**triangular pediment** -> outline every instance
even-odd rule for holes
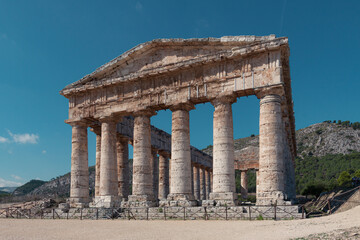
[[[94,72],[67,86],[60,93],[65,95],[76,89],[86,85],[100,86],[105,82],[123,82],[135,78],[154,75],[164,72],[171,71],[201,62],[210,61],[223,55],[227,56],[231,55],[234,49],[245,49],[250,46],[261,44],[265,42],[270,42],[285,38],[277,38],[273,35],[259,37],[255,36],[237,36],[216,38],[184,39],[161,39],[155,40],[141,44],[126,52],[95,70]]]

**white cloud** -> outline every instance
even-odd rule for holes
[[[39,136],[36,134],[31,134],[27,133],[23,134],[14,134],[8,130],[8,133],[11,137],[13,142],[23,144],[28,144],[26,143],[33,144],[37,144],[39,139]]]
[[[47,152],[48,151],[44,150],[43,149],[42,154],[46,154]]]
[[[10,176],[16,180],[22,180],[22,178],[18,176],[13,174],[13,175]]]
[[[0,143],[4,143],[9,142],[9,139],[4,137],[1,137],[0,135]]]
[[[142,11],[143,7],[143,5],[139,2],[137,2],[135,7],[138,12]]]
[[[9,181],[2,178],[0,178],[0,187],[17,187],[22,185],[22,183],[13,181]]]

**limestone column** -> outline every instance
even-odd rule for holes
[[[193,196],[194,194],[194,177],[193,170],[191,170],[191,189]],[[191,169],[193,169],[193,164],[191,164]]]
[[[206,200],[206,189],[205,170],[203,167],[200,167],[200,200]]]
[[[152,167],[152,176],[153,184],[152,182],[154,196],[157,201],[158,198],[158,193],[159,181],[158,183],[159,177],[159,167],[158,162],[157,151],[156,149],[152,149],[152,163],[151,161]]]
[[[196,200],[200,200],[200,173],[198,165],[194,164],[193,167],[193,174],[194,178],[193,176],[194,186],[194,196]]]
[[[260,115],[259,138],[259,182],[257,194],[257,205],[283,204],[285,197],[284,190],[284,139],[281,106],[281,96],[274,94],[267,94],[262,96],[260,102]]]
[[[168,170],[169,174],[169,194],[171,191],[171,159],[169,159],[169,172]]]
[[[117,199],[118,193],[117,161],[116,138],[116,123],[114,119],[108,119],[101,119],[101,145],[100,184],[100,188],[99,192],[101,199],[105,202],[110,204],[110,208]]]
[[[118,194],[121,199],[127,199],[129,194],[129,160],[128,139],[118,134],[117,135],[117,140],[116,144],[117,150],[117,165],[118,187]]]
[[[173,201],[177,201],[181,205],[190,205],[195,204],[194,197],[192,193],[191,186],[191,166],[190,143],[189,113],[190,109],[194,109],[194,105],[188,105],[183,104],[171,107],[172,113],[172,121],[171,154],[171,184],[170,193],[167,200]]]
[[[205,170],[205,181],[206,185],[205,183],[206,187],[206,199],[209,199],[209,195],[211,191],[211,189],[210,184],[211,186],[210,179],[210,171],[207,167]]]
[[[247,199],[248,195],[248,184],[247,171],[242,171],[240,172],[241,184],[241,195],[243,199]]]
[[[281,103],[282,109],[283,130],[284,138],[284,147],[285,171],[284,175],[285,181],[284,179],[285,185],[285,192],[288,199],[289,200],[295,200],[296,198],[296,191],[294,163],[292,155],[292,144],[290,144],[292,140],[292,132],[291,130],[289,117],[288,110],[288,106],[284,97]]]
[[[169,194],[169,161],[166,153],[162,152],[159,152],[159,191],[158,198],[161,199],[166,199],[168,194]]]
[[[210,176],[210,187],[209,198],[210,200],[210,194],[213,190],[213,173],[211,169]]]
[[[97,128],[93,128],[93,131],[96,135],[96,155],[95,174],[95,197],[97,197],[99,196],[100,182],[100,174],[101,148],[101,128],[99,127]]]
[[[80,122],[74,122],[69,124],[72,126],[72,142],[71,165],[71,175],[70,198],[70,207],[82,207],[87,205],[89,201],[89,182],[88,159],[88,151],[87,128],[87,124]]]
[[[152,164],[151,166],[153,156],[151,150],[151,132],[150,117],[156,113],[152,111],[142,111],[135,114],[134,124],[133,145],[133,185],[132,194],[129,198],[129,202],[131,202],[135,205],[139,203],[142,207],[143,205],[150,206],[154,205],[155,199],[153,191]]]
[[[228,206],[235,205],[237,197],[235,186],[234,153],[233,126],[232,109],[231,105],[236,100],[233,98],[220,98],[212,102],[215,108],[213,120],[213,187],[212,192],[210,195],[210,199],[215,201],[217,205],[222,205],[226,204]]]

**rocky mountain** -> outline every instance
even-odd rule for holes
[[[315,124],[297,131],[296,133],[298,156],[300,159],[311,157],[321,157],[330,154],[349,154],[353,152],[360,152],[360,123],[355,123],[353,124],[347,121],[343,122],[339,121],[336,122],[326,121],[324,122]],[[31,191],[31,192],[26,195],[39,195],[49,197],[57,196],[64,197],[69,197],[70,181],[70,172],[64,175],[45,183]],[[240,150],[250,146],[258,147],[259,143],[259,137],[253,135],[248,137],[234,140],[235,150]],[[90,184],[90,193],[93,195],[95,178],[95,169],[94,166],[89,168]],[[212,156],[212,147],[211,145],[202,151],[204,151]]]
[[[71,178],[70,177],[70,173],[68,173],[62,176],[61,176],[49,181],[34,189],[30,192],[26,194],[32,196],[54,197],[68,197],[69,195]],[[95,167],[93,166],[89,168],[89,175],[90,193],[92,194],[94,190],[95,176]]]
[[[326,122],[315,124],[303,129],[298,130],[296,133],[297,146],[298,156],[303,158],[306,156],[324,156],[328,154],[348,154],[354,152],[360,152],[360,129],[355,128],[348,124],[335,123],[326,120]]]

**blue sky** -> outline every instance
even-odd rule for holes
[[[288,36],[291,51],[290,62],[296,123],[297,129],[326,120],[340,120],[360,121],[359,100],[360,78],[360,1],[355,0],[351,1],[293,1],[289,0],[267,1],[240,0],[234,1],[147,1],[143,0],[125,1],[94,1],[0,0],[0,102],[1,106],[0,131],[0,186],[15,186],[35,178],[47,180],[70,171],[71,137],[71,127],[63,122],[67,117],[68,101],[58,93],[64,87],[91,72],[98,67],[138,44],[158,38],[176,38],[219,37],[229,35],[266,35]],[[258,133],[258,100],[254,97],[240,98],[233,106],[234,122],[234,137],[239,138]],[[191,144],[199,148],[203,148],[212,143],[212,119],[213,107],[209,104],[198,105],[190,114]],[[152,120],[152,124],[169,132],[171,131],[171,111],[161,111]],[[95,136],[89,132],[89,165],[93,165],[95,160]]]

